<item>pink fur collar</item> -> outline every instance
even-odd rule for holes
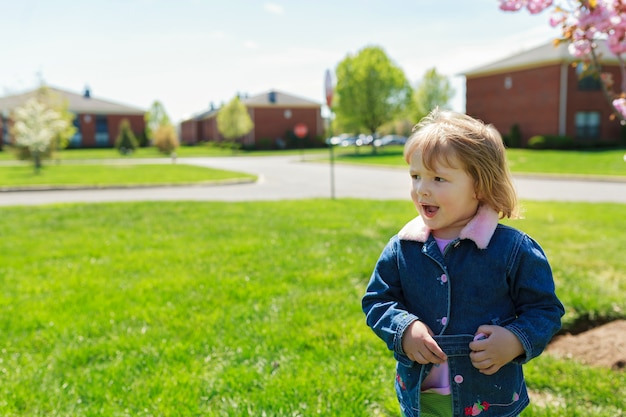
[[[475,242],[479,249],[485,249],[494,233],[500,217],[496,211],[486,206],[480,206],[476,214],[465,227],[461,230],[459,239],[469,239]],[[418,216],[405,225],[400,231],[398,235],[401,240],[409,240],[422,242],[426,242],[431,231],[424,223],[422,218]]]

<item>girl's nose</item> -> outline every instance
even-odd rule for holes
[[[414,189],[417,195],[428,195],[429,191],[424,181],[416,181],[414,184]]]

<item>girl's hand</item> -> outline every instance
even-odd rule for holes
[[[433,333],[427,325],[419,321],[412,322],[404,333],[402,339],[402,347],[406,355],[412,360],[421,364],[433,363],[438,364],[445,362],[447,360],[447,356],[441,349],[433,338]]]
[[[483,333],[487,338],[473,341],[469,345],[471,350],[470,357],[472,364],[476,368],[482,373],[488,375],[494,374],[503,366],[524,353],[523,346],[515,334],[503,327],[491,325],[483,325],[478,328],[476,334]]]

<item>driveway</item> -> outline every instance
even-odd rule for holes
[[[255,183],[232,184],[220,185],[97,189],[30,191],[14,191],[0,192],[0,206],[84,202],[88,203],[122,201],[164,201],[183,200],[206,201],[252,201],[290,199],[331,198],[331,170],[329,162],[306,161],[300,156],[288,156],[213,158],[179,158],[178,163],[182,163],[257,174],[260,180]],[[392,199],[409,200],[410,179],[406,169],[339,164],[334,164],[334,198]],[[538,200],[602,202],[626,203],[626,181],[598,181],[566,179],[556,179],[552,177],[517,177],[514,182],[521,199]]]

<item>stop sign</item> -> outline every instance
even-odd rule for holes
[[[295,125],[294,130],[295,135],[299,138],[302,139],[308,134],[308,130],[307,126],[303,123],[299,123]]]
[[[326,70],[325,81],[325,91],[326,101],[329,108],[332,106],[333,94],[333,90],[331,76],[330,70]]]

